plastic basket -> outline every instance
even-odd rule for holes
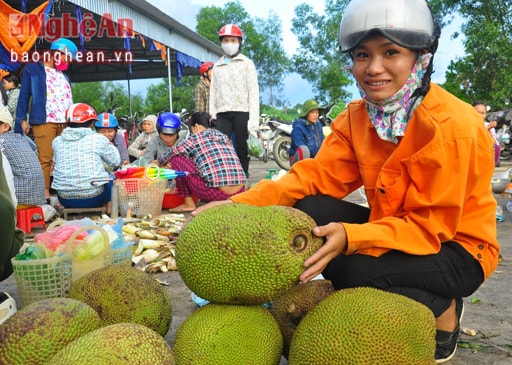
[[[150,180],[143,178],[116,179],[115,183],[119,188],[119,210],[122,216],[129,215],[144,216],[146,215],[157,216],[161,214],[163,200],[167,184],[167,180],[160,179],[154,180]]]
[[[46,259],[22,261],[11,258],[13,270],[22,306],[47,298],[62,297],[68,297],[70,288],[72,283],[72,261],[71,257],[67,252],[62,255]]]
[[[109,244],[109,240],[108,235],[104,229],[99,226],[85,226],[76,230],[69,239],[67,245],[66,252],[61,255],[47,259],[27,260],[25,261],[12,259],[11,261],[22,305],[25,306],[31,303],[45,298],[62,297],[68,297],[70,288],[72,283],[84,275],[94,270],[114,264],[119,265],[131,265],[132,246],[128,246],[117,249],[112,249]],[[84,231],[97,231],[103,241],[103,249],[96,256],[89,259],[80,259],[74,255],[74,243],[77,236]]]

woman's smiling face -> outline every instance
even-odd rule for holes
[[[358,83],[366,93],[370,100],[377,101],[383,100],[393,95],[400,90],[407,80],[416,61],[418,56],[417,52],[402,47],[379,35],[375,35],[367,38],[353,50],[353,73]]]

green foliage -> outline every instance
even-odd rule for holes
[[[341,54],[338,48],[338,32],[341,19],[340,15],[349,0],[325,0],[325,15],[316,14],[310,5],[302,4],[295,8],[295,16],[292,21],[292,31],[297,37],[301,47],[292,59],[292,69],[300,74],[304,79],[309,81],[317,95],[315,99],[326,104],[332,100],[341,100],[348,101],[351,96],[344,88],[352,83],[352,77],[347,71],[343,71],[343,66],[351,62],[347,56]]]
[[[172,106],[173,112],[177,113],[184,109],[190,111],[194,111],[194,102],[193,98],[195,85],[199,82],[199,78],[196,76],[184,76],[181,80],[181,85],[178,87],[176,79],[172,79]],[[147,90],[147,93],[144,104],[148,114],[157,114],[170,110],[169,96],[168,79],[162,79],[162,81],[155,85],[150,85]]]
[[[512,57],[512,5],[511,1],[491,0],[474,1],[470,0],[433,0],[432,4],[435,10],[442,15],[458,12],[464,20],[461,28],[464,35],[465,56],[451,61],[446,76],[445,88],[465,101],[481,100],[491,105],[494,110],[506,109],[511,98],[512,76],[510,69],[510,61]],[[445,23],[449,22],[452,18],[448,16],[444,18]],[[451,37],[458,37],[457,33]]]

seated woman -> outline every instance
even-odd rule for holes
[[[179,116],[170,112],[164,112],[158,116],[156,125],[158,136],[150,140],[143,156],[146,161],[156,164],[160,158],[176,144],[180,142],[186,138],[186,136],[180,136],[180,132],[181,122]]]
[[[6,107],[0,107],[0,146],[3,150],[5,156],[9,162],[12,171],[17,204],[31,206],[46,204],[43,172],[36,153],[33,150],[26,137],[13,132],[13,119]]]
[[[211,128],[216,127],[207,112],[197,112],[192,115],[189,124],[191,131],[190,137],[173,147],[157,161],[162,165],[166,165],[170,163],[173,169],[190,173],[185,177],[176,178],[176,185],[178,194],[184,197],[184,203],[170,211],[179,212],[193,211],[197,208],[192,195],[196,195],[202,202],[224,200],[238,193],[245,191],[246,176],[244,171],[229,138],[221,132]]]
[[[16,209],[11,197],[12,193],[9,186],[10,184],[6,175],[3,157],[0,152],[0,237],[2,237],[2,243],[0,246],[0,281],[2,281],[10,276],[13,271],[11,260],[19,251],[24,242],[24,232],[16,228]]]
[[[143,120],[141,125],[142,133],[138,135],[136,139],[130,144],[128,148],[128,152],[130,156],[130,161],[133,162],[133,160],[137,159],[144,156],[149,141],[158,135],[156,128],[157,117],[154,115],[147,115]]]
[[[119,132],[119,124],[117,119],[114,115],[110,113],[104,112],[99,115],[97,120],[94,125],[97,132],[105,136],[117,149],[120,155],[121,159],[121,165],[126,165],[130,163],[129,159],[128,148],[123,134]]]
[[[291,136],[291,144],[289,153],[290,157],[290,165],[292,165],[296,162],[305,159],[315,157],[324,139],[324,137],[321,123],[319,123],[319,119],[320,111],[323,111],[325,108],[320,107],[317,101],[313,100],[307,100],[303,106],[301,116],[294,121]]]
[[[115,167],[119,166],[121,162],[118,150],[110,141],[94,131],[93,126],[98,119],[96,113],[92,107],[83,103],[71,105],[66,112],[66,120],[69,126],[64,129],[61,135],[55,138],[52,144],[54,152],[54,166],[52,188],[57,191],[58,200],[65,208],[92,208],[105,206],[108,214],[110,211],[111,189],[113,182],[108,180],[109,176],[103,165],[104,162],[110,166]],[[98,183],[90,184],[94,181]]]

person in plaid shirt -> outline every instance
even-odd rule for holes
[[[209,114],[205,112],[196,112],[190,117],[189,125],[192,134],[186,139],[173,147],[157,160],[160,165],[171,165],[173,169],[188,172],[187,176],[176,179],[177,194],[184,197],[184,204],[170,210],[174,212],[188,212],[196,209],[196,205],[192,195],[197,196],[201,201],[206,202],[224,200],[238,193],[245,191],[246,175],[235,151],[228,137],[217,129],[213,129],[215,125],[215,121],[211,119]]]

